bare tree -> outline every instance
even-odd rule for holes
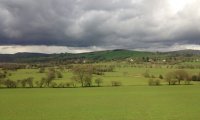
[[[179,85],[180,84],[182,80],[188,80],[189,79],[189,75],[187,71],[183,70],[177,70],[173,73],[175,73],[175,77],[178,81]]]
[[[49,87],[51,82],[55,79],[56,75],[55,76],[55,71],[54,70],[50,70],[47,74],[47,77],[42,79],[44,80],[42,81],[45,81],[46,86]]]
[[[187,71],[183,70],[175,70],[177,71],[168,72],[166,75],[166,79],[165,77],[166,81],[170,84],[168,85],[175,85],[177,82],[180,86],[181,82],[182,81],[184,80],[186,85],[187,84],[190,83],[189,74],[188,75]]]
[[[77,66],[72,69],[74,76],[73,75],[72,80],[74,80],[80,83],[81,83],[81,85],[82,87],[90,85],[88,86],[91,86],[91,82],[92,72],[92,67],[90,66],[84,66],[78,65],[80,66]]]
[[[165,77],[165,78],[169,85],[174,84],[176,84],[175,77],[175,76],[174,72],[168,72]]]

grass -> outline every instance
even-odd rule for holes
[[[0,92],[1,99],[0,100],[0,119],[3,120],[196,120],[200,119],[199,113],[200,109],[200,90],[199,92],[200,86],[196,85],[185,86],[187,85],[179,86],[160,86],[158,87],[140,86],[108,87],[83,88],[67,89],[53,89],[49,88],[41,89],[1,89]]]
[[[120,87],[102,87],[80,88],[38,88],[30,89],[26,88],[8,89],[4,88],[0,89],[0,120],[196,120],[200,119],[199,113],[200,109],[200,90],[199,82],[193,82],[194,85],[183,85],[167,86],[163,79],[161,86],[148,86],[148,79],[143,76],[144,71],[148,71],[150,75],[158,77],[161,73],[164,77],[167,72],[177,70],[174,68],[168,68],[164,65],[160,67],[147,68],[143,67],[131,67],[126,64],[120,64],[122,66],[116,68],[114,72],[107,72],[102,76],[93,75],[93,80],[99,77],[103,78],[103,86],[110,86],[112,81],[120,81],[124,85]],[[23,79],[29,77],[34,77],[34,81],[37,81],[44,77],[46,73],[39,73],[37,69],[21,69],[16,71],[8,71],[12,75],[7,77],[13,80]],[[64,78],[56,79],[56,83],[65,82],[69,82],[73,74],[70,71],[66,70],[62,73]],[[199,69],[184,69],[192,74],[199,74]],[[120,63],[98,63],[101,64],[118,64]]]
[[[105,75],[101,76],[95,75],[94,74],[93,79],[99,78],[99,77],[103,79],[103,86],[109,86],[111,85],[111,81],[119,81],[124,85],[147,85],[148,83],[149,78],[145,78],[143,75],[144,72],[148,70],[149,74],[154,76],[157,77],[161,74],[164,77],[167,72],[175,70],[177,70],[173,68],[173,69],[166,68],[165,66],[159,67],[150,68],[138,67],[129,67],[125,66],[127,67],[117,67],[114,72],[106,72]],[[40,81],[43,76],[44,78],[46,73],[41,73],[37,72],[40,70],[36,69],[21,69],[17,71],[11,71],[9,72],[13,75],[7,77],[10,78],[12,80],[17,80],[26,78],[30,77],[34,77],[34,81]],[[55,82],[59,83],[64,82],[70,82],[73,75],[73,73],[67,70],[66,69],[63,73],[62,71],[63,77],[64,78],[56,78]],[[192,74],[197,74],[199,73],[199,69],[184,69],[187,71]],[[164,80],[160,81],[164,84],[167,84]],[[48,71],[47,69],[46,71]]]

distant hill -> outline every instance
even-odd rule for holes
[[[0,62],[25,62],[31,60],[31,61],[35,59],[47,58],[53,55],[48,54],[36,53],[17,53],[15,54],[0,54]]]
[[[74,54],[70,53],[52,54],[34,53],[25,53],[7,54],[0,54],[0,62],[21,62],[19,63],[26,62],[39,62],[58,61],[73,60],[82,59],[101,60],[116,60],[128,58],[133,57],[137,58],[146,57],[150,57],[168,56],[185,56],[200,55],[200,51],[196,50],[186,50],[167,52],[152,52],[136,51],[128,50],[119,49],[115,50],[97,51],[96,52],[82,53]]]
[[[200,50],[193,50],[187,49],[189,50],[183,50],[168,52],[170,53],[183,54],[193,54],[200,55]]]
[[[176,51],[166,52],[163,54],[167,54],[169,56],[182,56],[189,57],[195,55],[200,55],[200,50],[191,50],[187,49],[189,50],[182,50]]]
[[[95,52],[85,53],[77,54],[74,56],[78,56],[82,58],[86,58],[100,60],[106,60],[121,59],[132,57],[142,57],[147,56],[155,54],[151,52],[145,52],[135,51],[127,50],[123,50],[119,49],[121,50],[113,50],[101,51]]]

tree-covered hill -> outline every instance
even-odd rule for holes
[[[117,50],[112,50],[100,51],[84,53],[80,53],[74,54],[70,53],[52,54],[34,53],[25,53],[7,54],[0,54],[0,62],[17,62],[21,63],[26,62],[43,62],[56,61],[60,61],[71,60],[71,61],[80,59],[99,60],[97,61],[105,60],[103,61],[112,60],[119,60],[129,58],[133,58],[152,57],[166,57],[181,56],[185,57],[198,56],[200,55],[200,51],[196,50],[184,50],[180,51],[164,52],[152,52],[140,51],[136,51],[119,49]]]

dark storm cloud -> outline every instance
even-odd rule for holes
[[[107,47],[111,46],[115,48],[125,48],[129,49],[155,47],[157,46],[162,47],[170,46],[176,44],[193,44],[200,45],[200,22],[199,24],[200,16],[200,3],[196,0],[185,0],[184,2],[181,0],[112,0],[57,0],[0,0],[0,45],[11,45],[15,44],[20,45],[53,45],[75,47],[87,47],[92,46]]]

